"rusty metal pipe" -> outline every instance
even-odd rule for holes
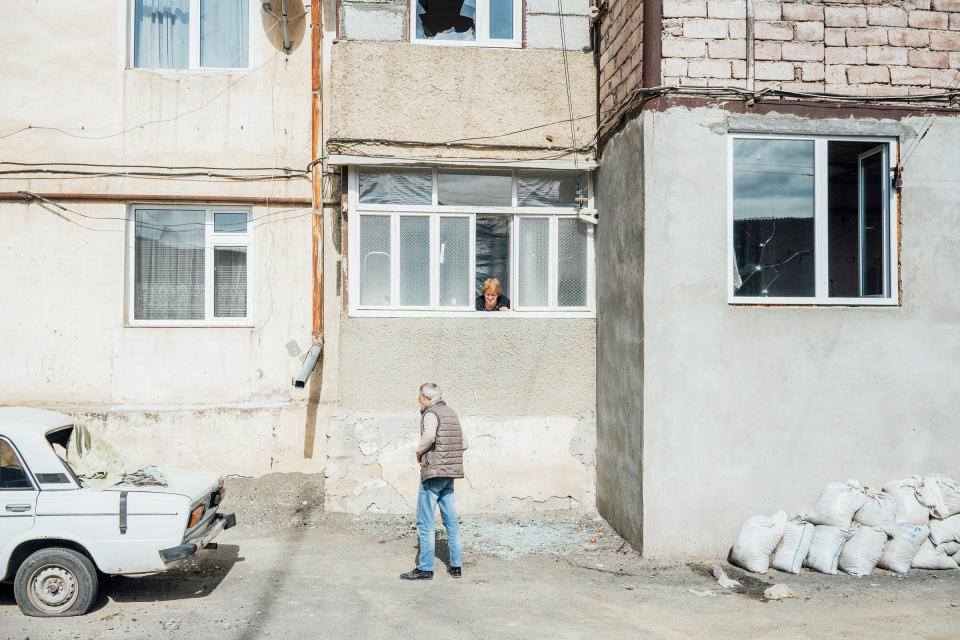
[[[642,81],[644,89],[661,86],[662,48],[662,19],[663,11],[662,0],[644,0],[643,5],[642,48]]]
[[[310,7],[311,49],[311,148],[313,167],[312,182],[314,214],[313,218],[312,239],[313,297],[312,302],[313,315],[312,330],[314,340],[322,344],[323,336],[323,203],[322,183],[324,163],[322,159],[322,96],[323,76],[322,69],[323,25],[322,0],[313,0]]]

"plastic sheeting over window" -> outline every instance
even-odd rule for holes
[[[432,171],[428,169],[382,168],[364,167],[359,170],[359,199],[361,203],[374,204],[430,205],[432,201]]]
[[[586,176],[584,176],[578,193],[577,186],[578,174],[573,172],[543,171],[527,171],[519,170],[517,174],[518,206],[559,207],[570,207],[577,206],[576,197],[586,195]]]
[[[390,290],[391,278],[391,217],[363,215],[360,219],[360,301],[361,305],[380,306],[388,306],[391,302]]]
[[[430,221],[428,216],[400,216],[399,222],[400,306],[428,306],[430,302]]]
[[[586,306],[587,288],[588,232],[586,223],[580,220],[569,218],[558,219],[558,252],[559,256],[558,277],[558,307],[581,307]]]
[[[446,170],[441,168],[438,172],[438,204],[453,206],[494,206],[509,207],[512,203],[512,172],[506,171]]]

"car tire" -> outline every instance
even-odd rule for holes
[[[14,594],[21,611],[28,616],[51,617],[61,617],[85,614],[95,600],[98,590],[98,576],[96,568],[88,557],[72,549],[57,547],[49,547],[38,550],[27,557],[19,567],[14,580]]]

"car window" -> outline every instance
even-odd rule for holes
[[[0,440],[0,490],[8,490],[31,489],[32,485],[27,474],[10,444],[4,440]]]

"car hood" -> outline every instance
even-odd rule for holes
[[[193,502],[205,497],[215,490],[222,482],[222,477],[213,472],[188,469],[170,468],[159,468],[167,481],[167,486],[149,485],[139,485],[120,483],[104,489],[110,491],[142,492],[176,494],[187,496]]]

